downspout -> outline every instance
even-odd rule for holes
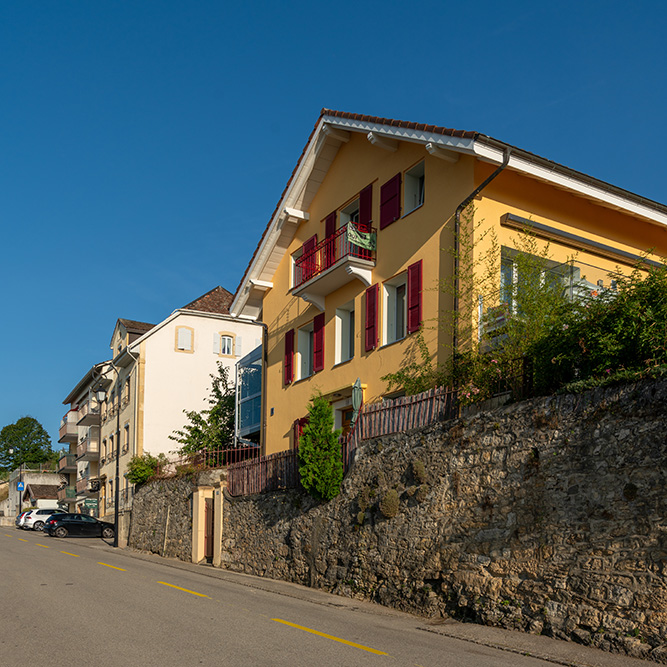
[[[466,207],[476,198],[478,194],[502,172],[507,166],[509,162],[511,151],[509,147],[504,150],[504,156],[502,164],[458,205],[455,213],[454,246],[454,312],[458,314],[459,306],[459,242],[460,220],[461,214]],[[452,352],[455,356],[458,346],[458,318],[454,328],[452,344]]]

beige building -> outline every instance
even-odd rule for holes
[[[110,518],[114,513],[117,456],[119,467],[119,512],[125,512],[131,505],[133,489],[125,477],[129,460],[134,456],[146,453],[172,455],[179,445],[168,437],[188,422],[184,411],[200,411],[207,408],[211,389],[211,375],[216,375],[219,362],[228,369],[230,383],[234,382],[236,360],[262,344],[262,328],[260,324],[231,318],[228,310],[232,295],[222,287],[217,287],[201,297],[174,312],[157,325],[122,319],[117,321],[110,343],[114,355],[99,385],[106,390],[106,399],[101,408],[101,422],[99,446],[99,494],[100,516]]]

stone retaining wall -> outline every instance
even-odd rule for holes
[[[139,487],[134,495],[128,543],[131,548],[190,561],[192,553],[192,495],[197,486],[197,480],[188,476],[154,481]]]
[[[667,381],[661,381],[524,402],[412,432],[365,442],[338,498],[322,505],[294,490],[239,499],[225,498],[223,534],[223,566],[233,570],[292,581],[434,617],[448,616],[562,638],[667,663],[667,554],[666,491]]]

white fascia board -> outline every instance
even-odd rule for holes
[[[469,138],[454,137],[437,133],[432,133],[421,130],[405,128],[364,121],[328,116],[324,116],[323,122],[348,130],[367,134],[371,132],[377,135],[415,143],[431,143],[435,145],[470,154],[474,154],[474,140]]]
[[[281,217],[285,215],[285,209],[293,209],[294,200],[301,191],[304,185],[304,181],[309,177],[313,165],[315,148],[319,145],[319,140],[325,120],[321,119],[300,162],[284,196],[271,222],[263,241],[250,266],[233,302],[230,307],[230,313],[236,317],[240,315],[246,303],[252,286],[251,280],[260,280],[265,265],[275,246],[277,238],[280,234],[279,223]]]
[[[508,168],[553,185],[576,193],[587,198],[596,200],[602,204],[649,220],[667,226],[667,214],[622,196],[621,194],[578,179],[575,174],[569,175],[565,173],[556,164],[551,169],[541,164],[536,160],[530,160],[521,150],[516,153],[511,153]],[[496,164],[502,164],[504,157],[504,151],[476,140],[474,148],[476,156],[482,160]]]

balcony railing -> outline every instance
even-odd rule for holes
[[[75,454],[66,454],[60,458],[58,464],[58,468],[59,472],[64,472],[68,470],[76,470],[76,458],[77,458]]]
[[[86,403],[79,409],[79,419],[78,424],[82,426],[99,426],[101,421],[100,409],[98,405],[91,405],[90,403]]]
[[[99,442],[97,438],[90,435],[80,441],[77,447],[77,459],[94,460],[99,459]]]
[[[315,247],[304,252],[301,257],[295,260],[293,288],[297,288],[333,267],[340,261],[347,258],[375,262],[375,229],[369,226],[364,229],[360,229],[355,225],[350,223],[319,243]],[[351,242],[349,237],[354,234],[364,237],[374,249],[362,247]]]
[[[89,494],[98,492],[100,487],[100,483],[98,479],[93,479],[86,477],[81,479],[77,480],[76,485],[76,491],[78,495],[85,494]]]
[[[75,502],[77,495],[77,489],[75,486],[67,485],[68,486],[63,486],[57,489],[57,498],[59,502]]]
[[[59,429],[59,443],[68,442],[75,442],[78,437],[78,429],[77,425],[78,417],[78,411],[70,411],[65,415],[61,421]]]

